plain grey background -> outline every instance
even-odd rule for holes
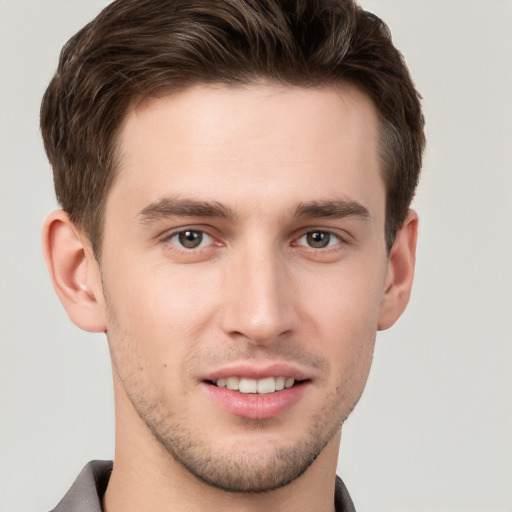
[[[416,282],[409,310],[392,330],[379,334],[372,372],[363,398],[344,428],[339,469],[360,512],[510,512],[512,508],[512,106],[512,3],[508,0],[363,0],[361,4],[385,18],[424,98],[428,143],[423,179],[415,204],[421,220]],[[39,512],[54,507],[88,459],[113,457],[113,403],[107,345],[103,336],[83,333],[69,322],[51,287],[40,249],[40,225],[47,212],[56,207],[49,168],[38,131],[38,113],[41,96],[56,67],[58,54],[63,43],[108,3],[104,0],[0,0],[0,227],[1,231],[0,290],[0,512]]]

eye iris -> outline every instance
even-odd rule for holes
[[[314,248],[322,248],[326,247],[329,243],[330,239],[330,234],[323,232],[312,232],[307,234],[307,239],[308,245]]]
[[[192,249],[197,247],[201,244],[203,237],[202,233],[195,231],[184,231],[178,234],[178,238],[181,245],[186,248]]]

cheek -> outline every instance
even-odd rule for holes
[[[302,301],[305,305],[304,312],[311,312],[310,317],[319,319],[320,323],[341,333],[348,339],[358,339],[357,333],[364,331],[376,333],[380,307],[383,296],[385,273],[385,266],[368,263],[361,259],[335,268],[321,268],[307,276],[307,281],[302,286]]]
[[[176,368],[180,360],[196,349],[205,325],[212,322],[215,301],[207,287],[201,285],[204,281],[203,277],[190,272],[178,272],[162,267],[143,273],[139,269],[136,274],[127,269],[121,269],[105,284],[109,320],[108,333],[115,351],[127,359],[137,358],[153,371],[159,368]],[[123,275],[137,275],[136,279],[127,280],[117,277]]]
[[[308,318],[309,323],[313,326],[312,345],[319,349],[319,340],[324,340],[322,350],[325,350],[338,376],[352,375],[353,381],[363,385],[369,370],[373,353],[383,289],[383,283],[385,270],[383,266],[377,271],[367,271],[377,266],[360,263],[341,269],[337,272],[332,272],[324,279],[317,273],[315,281],[316,285],[307,287],[308,293],[304,295],[304,305],[301,312],[302,318]]]

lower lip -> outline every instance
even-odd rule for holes
[[[279,415],[291,408],[298,402],[303,395],[308,385],[307,381],[298,384],[288,389],[267,394],[246,394],[220,387],[204,382],[202,384],[203,388],[209,393],[210,397],[225,410],[233,415],[245,418],[258,420],[271,418]]]

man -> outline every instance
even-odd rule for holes
[[[87,466],[55,511],[207,510],[354,511],[348,492],[335,474],[342,425],[362,394],[370,366],[377,329],[390,328],[407,306],[414,269],[417,217],[409,208],[418,179],[424,142],[423,121],[417,92],[383,22],[347,0],[299,2],[212,0],[117,0],[68,42],[42,103],[41,126],[62,209],[49,215],[43,229],[44,252],[55,289],[71,320],[83,330],[107,333],[112,362],[116,411],[115,463],[95,462]]]

